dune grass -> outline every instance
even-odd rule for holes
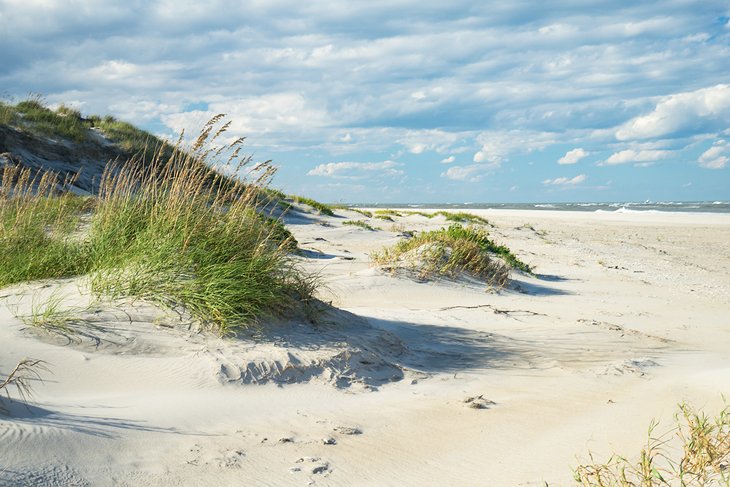
[[[310,299],[315,285],[313,278],[297,268],[289,252],[297,243],[280,222],[256,211],[257,196],[270,180],[273,170],[267,163],[260,164],[245,183],[235,182],[211,171],[206,146],[222,133],[221,129],[211,136],[218,117],[207,125],[191,150],[175,149],[168,158],[168,151],[158,150],[149,165],[138,157],[105,171],[85,235],[78,236],[78,224],[83,206],[78,198],[58,193],[58,185],[51,172],[35,178],[28,169],[5,169],[0,204],[0,285],[27,280],[88,275],[93,293],[113,298],[136,297],[172,307],[184,307],[193,317],[222,333],[256,323],[262,316],[280,314]]]
[[[288,195],[295,203],[308,205],[323,215],[330,216],[335,216],[334,210],[332,206],[319,202],[313,199],[297,195]]]
[[[9,399],[11,388],[14,389],[21,402],[26,402],[32,395],[32,384],[36,381],[42,381],[41,372],[48,371],[44,361],[35,359],[24,359],[18,363],[10,373],[0,383],[0,413],[5,414],[9,414],[9,410],[3,404],[3,395]]]
[[[84,246],[75,236],[81,215],[90,205],[90,200],[67,193],[59,193],[59,189],[71,181],[62,181],[52,172],[39,173],[13,166],[5,166],[0,173],[0,286],[25,281],[49,278],[59,278],[83,274],[90,269],[89,255],[84,250]]]
[[[612,456],[606,463],[595,463],[591,455],[592,463],[578,466],[574,472],[574,479],[578,485],[585,487],[602,487],[606,486],[629,487],[690,486],[730,486],[730,406],[726,405],[713,420],[705,414],[683,404],[676,416],[676,427],[664,436],[655,436],[657,422],[652,422],[649,428],[647,444],[640,453],[637,460],[631,461],[624,457],[617,455]]]
[[[342,223],[344,225],[356,226],[370,231],[375,231],[378,229],[361,220],[349,220]]]
[[[0,102],[0,124],[14,126],[38,135],[64,139],[77,143],[84,143],[90,140],[90,129],[95,128],[122,151],[129,156],[135,155],[150,163],[156,152],[162,150],[168,158],[171,154],[173,146],[161,140],[153,135],[130,124],[119,120],[111,116],[102,116],[94,115],[85,118],[78,110],[62,105],[54,110],[46,106],[40,96],[33,96],[14,105]]]
[[[506,247],[495,244],[484,230],[473,227],[463,227],[457,223],[446,228],[427,232],[422,232],[408,239],[402,240],[392,247],[386,248],[371,255],[374,261],[383,266],[391,268],[403,267],[416,272],[424,279],[433,276],[457,277],[460,273],[466,273],[491,285],[503,286],[508,282],[510,266],[528,270],[530,268],[514,256]]]
[[[365,217],[369,218],[373,218],[373,213],[367,210],[364,210],[356,208],[348,207],[347,209],[351,211],[353,211],[360,214]]]

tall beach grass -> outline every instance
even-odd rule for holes
[[[140,155],[120,165],[109,165],[102,178],[99,193],[92,203],[58,192],[61,188],[55,176],[50,173],[34,176],[30,169],[7,168],[3,174],[0,219],[0,285],[27,280],[86,275],[95,294],[116,298],[125,297],[141,298],[172,307],[184,307],[191,315],[222,333],[257,323],[263,316],[282,314],[309,300],[314,290],[314,280],[296,266],[290,251],[296,243],[279,221],[257,211],[257,197],[275,172],[269,163],[253,164],[249,156],[236,159],[242,138],[225,148],[209,148],[226,129],[218,116],[209,122],[190,149],[159,147],[149,162]],[[245,182],[235,181],[210,170],[224,154],[229,154],[226,164],[236,164],[250,175]],[[79,224],[85,208],[91,209],[87,230],[80,233]]]

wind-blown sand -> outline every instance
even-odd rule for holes
[[[292,213],[287,222],[303,248],[302,266],[319,272],[326,287],[320,297],[334,308],[320,310],[316,323],[280,323],[237,340],[216,338],[187,329],[184,318],[141,303],[87,306],[82,281],[35,283],[0,290],[0,371],[7,374],[24,356],[45,360],[52,373],[37,385],[30,408],[6,399],[13,416],[0,418],[0,485],[217,485],[519,485],[570,485],[571,469],[591,451],[603,459],[613,451],[634,455],[645,441],[648,422],[657,418],[668,430],[678,402],[684,401],[715,412],[730,387],[730,215],[643,213],[579,213],[536,211],[474,210],[495,224],[490,234],[536,268],[537,277],[514,274],[512,287],[495,293],[467,281],[420,282],[373,268],[367,253],[398,240],[398,230],[444,227],[445,219],[408,215],[393,223],[371,220],[384,230],[375,232],[341,224],[347,219],[364,219],[354,212],[339,211],[347,217],[331,218]],[[86,307],[65,335],[33,330],[17,318],[49,295],[64,296],[64,304]]]

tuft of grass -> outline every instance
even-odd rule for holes
[[[361,220],[349,220],[342,223],[343,225],[347,225],[356,226],[370,231],[374,231],[378,230],[367,223]]]
[[[20,102],[15,105],[11,105],[0,102],[0,124],[11,125],[36,134],[57,138],[65,139],[78,143],[83,143],[90,140],[90,128],[96,128],[109,140],[129,156],[136,154],[141,155],[145,162],[150,162],[157,148],[163,147],[168,158],[171,154],[173,147],[153,135],[126,122],[120,121],[110,115],[104,117],[93,115],[86,118],[77,110],[61,104],[55,111],[47,107],[39,96],[33,96],[28,99]]]
[[[101,180],[99,194],[94,203],[87,236],[78,236],[78,225],[83,206],[80,199],[58,193],[57,179],[49,172],[36,177],[27,169],[4,168],[0,195],[0,285],[26,280],[84,275],[88,275],[93,293],[113,298],[136,297],[172,307],[184,307],[193,317],[222,333],[254,324],[263,316],[282,314],[309,300],[315,288],[314,279],[298,268],[289,252],[297,243],[280,221],[261,215],[256,211],[258,198],[274,172],[268,163],[259,164],[251,173],[254,179],[246,182],[233,181],[211,171],[207,146],[224,131],[225,125],[210,136],[221,117],[216,117],[205,126],[201,135],[190,150],[157,148],[150,164],[144,164],[141,154],[119,166],[108,166]]]
[[[89,200],[69,193],[60,193],[58,189],[68,185],[71,181],[62,181],[52,172],[35,173],[29,168],[5,166],[0,173],[0,286],[39,279],[68,277],[85,273],[89,270],[91,263],[83,242],[79,241],[76,232],[82,213],[89,207]]]
[[[346,209],[353,211],[360,214],[364,216],[364,217],[371,218],[373,217],[373,213],[367,210],[364,210],[356,208],[351,208],[351,207]]]
[[[652,422],[649,428],[646,446],[641,450],[638,460],[632,461],[615,454],[605,463],[597,463],[590,454],[592,463],[578,466],[574,472],[574,479],[579,486],[590,487],[616,486],[625,487],[654,487],[675,485],[692,486],[730,485],[730,406],[726,405],[714,419],[682,403],[675,418],[677,423],[674,429],[665,435],[655,436],[657,422]]]
[[[454,277],[462,273],[466,273],[495,286],[504,286],[508,281],[511,262],[504,257],[510,254],[515,261],[526,267],[506,247],[497,245],[488,238],[488,233],[481,229],[454,224],[447,228],[434,231],[422,232],[409,239],[402,240],[392,247],[384,249],[371,255],[375,262],[386,267],[403,267],[417,272],[423,279],[434,275],[439,276]]]
[[[296,203],[305,204],[311,207],[316,210],[321,214],[328,216],[335,216],[333,209],[330,205],[325,204],[309,198],[296,195],[289,195]]]
[[[26,402],[32,395],[32,383],[36,381],[42,381],[41,372],[49,371],[43,360],[31,359],[26,358],[18,363],[10,373],[0,384],[0,413],[9,414],[9,410],[3,405],[2,392],[10,400],[10,389],[14,388],[19,398],[22,402]]]
[[[56,112],[44,105],[40,98],[36,97],[18,103],[12,109],[12,114],[7,115],[9,123],[17,124],[30,129],[34,132],[47,136],[64,138],[77,142],[83,142],[87,140],[87,128],[79,112],[62,105]]]
[[[439,211],[432,214],[432,217],[439,216],[444,216],[448,222],[449,221],[459,223],[482,224],[489,225],[489,221],[477,215],[466,212],[455,212]]]
[[[374,218],[383,220],[385,221],[394,222],[394,220],[391,216],[382,214],[377,214],[373,216],[375,217]]]
[[[401,217],[403,212],[399,212],[395,210],[389,209],[383,209],[381,210],[376,210],[374,213],[376,218],[379,218],[384,216],[391,217],[391,221],[392,221],[392,217]]]

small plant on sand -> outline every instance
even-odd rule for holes
[[[433,275],[454,277],[461,273],[466,273],[491,285],[504,286],[508,281],[510,265],[515,267],[514,263],[525,269],[530,268],[514,256],[506,247],[495,244],[484,230],[473,227],[465,227],[455,224],[447,228],[434,231],[422,232],[409,239],[402,240],[394,246],[371,255],[375,262],[389,268],[403,267],[416,272],[424,279]]]
[[[448,222],[449,221],[459,223],[482,224],[488,225],[489,224],[488,220],[476,215],[470,213],[464,212],[455,212],[439,211],[432,214],[432,217],[439,216],[444,216]]]
[[[320,214],[328,216],[334,216],[335,214],[332,207],[323,203],[317,201],[313,199],[301,196],[293,195],[289,195],[296,203],[303,204],[307,205],[318,211]]]
[[[584,487],[620,486],[625,487],[696,486],[730,486],[730,406],[726,405],[716,418],[712,419],[684,404],[676,416],[677,424],[673,431],[658,437],[653,434],[657,427],[657,422],[652,422],[649,429],[647,444],[642,450],[637,461],[633,462],[621,456],[614,455],[605,463],[592,463],[579,466],[574,472],[575,482]]]
[[[364,210],[356,208],[348,208],[348,210],[353,211],[360,214],[364,216],[364,217],[371,218],[373,217],[373,213],[367,210]]]
[[[398,211],[390,209],[383,209],[381,210],[376,210],[374,213],[376,218],[385,217],[391,217],[391,221],[392,221],[392,217],[401,217],[402,213]]]
[[[378,230],[365,222],[360,220],[350,220],[343,222],[343,224],[344,225],[356,226],[370,231],[373,231]]]
[[[374,218],[390,222],[394,222],[394,220],[391,216],[387,215],[384,215],[378,214],[374,216]]]
[[[47,367],[42,360],[30,359],[25,359],[18,363],[6,378],[0,382],[0,413],[9,415],[9,411],[5,406],[3,402],[3,394],[10,400],[10,392],[11,388],[15,390],[21,402],[26,402],[32,395],[32,383],[35,381],[42,381],[41,372],[48,371]]]

